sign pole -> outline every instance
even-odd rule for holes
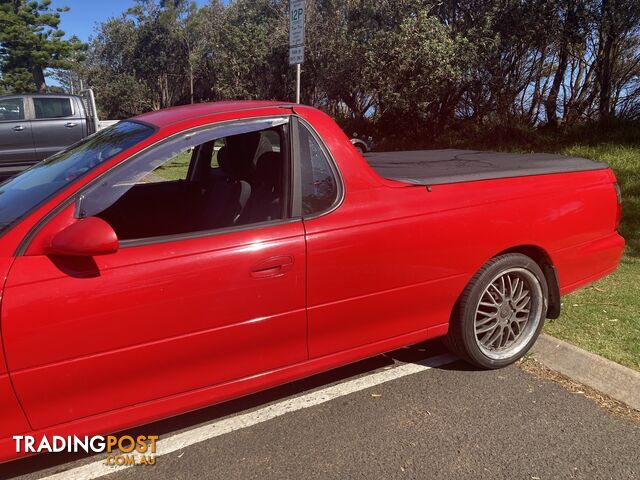
[[[301,66],[304,62],[304,43],[305,35],[304,28],[305,6],[305,0],[290,0],[289,11],[289,64],[296,67],[296,102],[298,105],[301,101]]]
[[[300,104],[301,79],[301,64],[297,63],[299,64],[296,64],[296,77],[297,81],[296,82],[296,104]]]

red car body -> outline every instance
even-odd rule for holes
[[[0,276],[2,280],[0,380],[0,461],[17,457],[13,435],[87,435],[113,432],[241,396],[413,343],[447,334],[453,304],[476,271],[488,260],[504,251],[520,251],[556,267],[559,292],[564,295],[616,269],[625,243],[617,233],[618,206],[613,172],[607,169],[437,185],[428,189],[382,178],[365,162],[333,120],[311,107],[263,102],[233,102],[174,108],[142,115],[137,119],[158,127],[153,135],[129,150],[117,155],[40,205],[0,238]],[[75,222],[72,204],[58,211],[57,207],[88,183],[142,149],[176,133],[219,122],[270,116],[299,116],[311,125],[323,140],[340,173],[344,193],[338,206],[324,215],[267,226],[119,249],[115,254],[92,257],[99,275],[78,278],[71,264],[63,266],[43,248],[54,235]],[[278,275],[261,275],[272,268],[278,270]]]

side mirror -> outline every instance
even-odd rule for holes
[[[47,249],[47,254],[52,255],[83,257],[111,254],[117,252],[119,246],[119,242],[116,234],[112,227],[105,221],[96,217],[89,217],[80,220],[61,231],[53,236]]]

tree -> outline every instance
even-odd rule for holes
[[[84,83],[87,77],[86,60],[86,45],[78,46],[82,43],[78,37],[72,36],[69,41],[79,48],[75,48],[68,59],[70,66],[66,69],[55,69],[51,75],[57,82],[64,91],[72,94],[77,93],[84,88]]]
[[[197,5],[193,2],[184,2],[174,0],[174,8],[176,11],[176,27],[178,36],[181,42],[188,67],[189,89],[189,103],[194,104],[195,84],[195,79],[206,59],[209,35],[206,34],[207,30],[213,26],[205,20],[204,10],[198,10]]]
[[[331,112],[333,116],[340,118],[356,130],[361,131],[367,120],[374,115],[378,100],[373,90],[370,62],[372,50],[372,36],[377,30],[373,17],[369,17],[371,3],[354,0],[341,1],[335,0],[316,0],[308,3],[305,21],[307,33],[306,62],[304,66],[303,100],[323,107]]]
[[[586,10],[584,0],[561,0],[557,2],[557,9],[556,16],[561,19],[557,28],[558,33],[556,46],[558,61],[550,88],[545,101],[545,112],[548,126],[553,127],[557,127],[558,100],[561,87],[565,82],[567,71],[569,66],[570,54],[575,50],[576,46],[583,43],[586,29]]]
[[[287,62],[288,43],[286,22],[288,2],[281,0],[238,0],[231,3],[224,9],[216,42],[210,50],[213,70],[210,70],[209,82],[210,82],[214,99],[232,98],[243,99],[282,99],[287,97],[286,72],[290,71]]]
[[[302,101],[326,110],[350,130],[398,140],[437,138],[444,130],[509,132],[520,126],[533,127],[549,124],[558,128],[609,116],[640,117],[640,1],[628,0],[307,0],[305,62],[303,66]],[[132,9],[101,24],[89,50],[84,70],[75,68],[71,76],[80,74],[96,91],[98,104],[109,116],[119,117],[184,103],[230,99],[293,99],[295,83],[294,70],[288,64],[288,0],[212,0],[200,8],[190,0],[137,0]],[[10,73],[20,78],[20,69]]]
[[[468,45],[464,39],[455,34],[450,26],[445,25],[432,15],[430,8],[417,5],[410,8],[398,4],[405,2],[392,2],[391,12],[381,18],[391,19],[371,40],[373,46],[369,68],[375,94],[378,99],[378,122],[383,123],[383,130],[391,134],[395,134],[433,137],[444,129],[453,117],[459,98],[459,86],[464,82]]]
[[[630,37],[638,34],[640,20],[640,3],[636,0],[600,0],[599,5],[598,25],[599,45],[596,67],[599,90],[598,112],[601,119],[607,119],[614,113],[615,107],[613,100],[615,99],[616,75],[619,71],[623,53]],[[637,52],[635,65],[637,65]]]
[[[46,91],[45,70],[49,68],[60,69],[69,69],[72,65],[70,59],[74,53],[85,49],[86,45],[76,39],[70,40],[62,39],[65,34],[59,27],[61,13],[69,10],[60,8],[53,10],[50,6],[51,0],[34,1],[18,0],[0,0],[0,69],[3,73],[2,81],[6,89],[14,91]]]
[[[137,64],[139,31],[133,19],[125,15],[118,18],[113,18],[101,24],[88,52],[86,64],[88,86],[94,88],[98,107],[102,115],[113,119],[126,118],[157,107],[152,89],[142,77]]]

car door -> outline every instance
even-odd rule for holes
[[[8,438],[13,435],[29,431],[30,428],[16,397],[7,371],[2,344],[2,334],[0,331],[0,439]],[[0,275],[4,277],[11,266],[11,259],[5,258],[0,261]]]
[[[83,116],[74,98],[70,97],[45,95],[29,97],[33,104],[33,118],[31,122],[36,156],[40,159],[48,157],[83,138]]]
[[[145,238],[134,219],[156,205],[151,192],[145,201],[138,200],[148,192],[176,191],[173,173],[159,167],[151,173],[137,164],[165,157],[166,152],[183,151],[194,144],[178,145],[174,143],[202,141],[197,134],[189,134],[150,149],[84,191],[50,220],[34,239],[24,255],[17,257],[6,285],[2,306],[3,330],[7,360],[13,384],[33,428],[39,428],[229,382],[306,360],[305,261],[304,229],[300,219],[291,218],[286,207],[277,218],[263,217],[241,225],[192,227],[188,232],[184,220],[197,214],[200,200],[210,206],[207,179],[229,187],[246,181],[198,167],[193,162],[214,169],[211,146],[206,156],[200,144],[191,159],[189,178],[195,188],[181,190],[197,198],[160,228],[171,228],[171,235],[153,231]],[[116,231],[144,238],[127,238],[115,254],[91,257],[57,257],[38,253],[38,243],[44,241],[62,225],[78,221],[78,214],[110,219]],[[224,127],[253,132],[263,124],[258,121]],[[154,189],[145,183],[165,176],[170,189],[164,189],[161,180]],[[278,126],[284,137],[287,124]]]
[[[10,164],[18,164],[32,162],[35,160],[35,153],[32,134],[32,128],[26,114],[25,99],[22,97],[4,97],[0,99],[0,170]]]

